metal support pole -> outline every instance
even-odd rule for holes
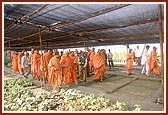
[[[41,27],[39,27],[39,36],[40,48],[42,52],[42,44],[41,31]]]
[[[158,4],[158,14],[159,22],[158,20],[159,26],[159,33],[160,43],[161,57],[161,65],[162,73],[161,71],[162,83],[162,103],[163,101],[162,108],[163,112],[164,110],[164,64],[163,49],[163,37],[162,33],[163,35],[162,24],[162,13],[161,4]]]
[[[41,27],[39,27],[39,39],[41,52],[42,53],[42,44],[41,31]],[[41,89],[42,87],[42,80],[41,82]],[[42,71],[41,72],[43,75]],[[42,55],[42,56],[43,56],[44,55]],[[43,61],[42,62],[43,64]]]

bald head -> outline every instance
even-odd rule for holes
[[[69,51],[65,50],[64,54],[67,56],[69,56]]]

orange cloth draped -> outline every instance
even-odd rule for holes
[[[93,66],[93,62],[94,56],[96,53],[92,51],[88,54],[90,55],[89,58],[89,68],[91,69]]]
[[[19,73],[22,74],[23,74],[24,71],[22,67],[21,66],[21,60],[23,56],[23,54],[21,52],[18,56],[18,65]]]
[[[160,70],[159,66],[157,62],[157,55],[156,51],[152,51],[148,60],[149,69],[148,74],[149,75],[153,70],[155,74],[160,75]]]
[[[70,78],[71,82],[77,82],[77,78],[76,73],[77,64],[78,60],[76,56],[71,56],[73,55],[70,56],[71,60],[71,66],[72,64],[71,69],[71,80]]]
[[[34,53],[31,53],[30,55],[30,59],[31,69],[31,73],[33,76],[33,66],[34,68],[33,63],[33,57]]]
[[[33,76],[35,79],[40,78],[40,65],[41,55],[38,53],[34,53],[32,60],[33,62],[32,61],[33,65]]]
[[[18,65],[18,55],[17,54],[13,54],[11,58],[12,60],[12,71],[15,72],[19,72]]]
[[[105,61],[104,60],[105,58],[102,54],[98,53],[94,55],[93,63],[94,71],[94,76],[93,80],[98,80],[102,78],[103,78],[105,71]]]
[[[49,71],[48,76],[48,83],[49,85],[54,87],[59,86],[61,85],[62,79],[62,68],[61,67],[59,58],[58,58],[55,56],[51,58],[48,65],[48,73]]]
[[[52,55],[48,52],[47,52],[42,56],[41,57],[41,61],[40,68],[42,75],[44,81],[45,79],[45,82],[48,78],[48,66],[49,62],[52,57]]]
[[[126,62],[126,70],[128,74],[131,74],[132,73],[132,69],[133,59],[133,53],[127,53]]]
[[[71,75],[71,60],[70,56],[62,55],[60,62],[62,66],[63,77],[63,81],[65,86],[70,85],[68,84],[72,81],[70,81]]]

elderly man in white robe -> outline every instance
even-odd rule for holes
[[[30,62],[29,53],[25,52],[23,57],[21,59],[21,65],[24,70],[24,77],[28,78],[28,76],[30,73],[30,63],[29,65]]]
[[[143,55],[142,53],[141,65],[143,65],[143,70],[142,68],[141,74],[147,74],[149,66],[147,62],[148,58],[149,58],[149,54],[148,51],[150,46],[148,44],[144,50]]]

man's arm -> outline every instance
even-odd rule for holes
[[[85,59],[85,63],[84,67],[88,66],[87,65],[87,58]]]

